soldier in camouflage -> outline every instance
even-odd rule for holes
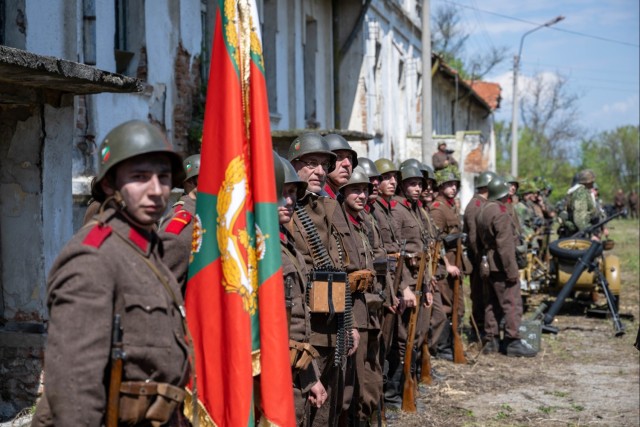
[[[567,206],[568,219],[566,230],[562,233],[567,237],[598,222],[602,219],[600,212],[598,211],[595,199],[591,190],[595,183],[595,173],[591,170],[587,169],[579,172],[577,188],[568,195]],[[608,235],[608,231],[605,227],[602,231],[602,235]]]

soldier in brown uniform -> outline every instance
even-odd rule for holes
[[[453,150],[448,150],[446,142],[440,142],[438,145],[438,151],[432,155],[432,163],[435,170],[436,171],[443,169],[448,166],[458,167],[458,164],[454,157],[452,156]]]
[[[370,237],[370,229],[363,215],[369,196],[373,189],[368,177],[362,168],[356,168],[348,182],[340,188],[341,205],[348,221],[351,239],[344,238],[344,247],[350,263],[346,266],[349,276],[349,284],[353,292],[353,308],[354,318],[359,330],[360,340],[355,356],[355,384],[347,384],[353,390],[345,390],[345,395],[352,393],[351,406],[347,413],[343,412],[342,417],[344,421],[343,425],[367,425],[377,409],[382,395],[382,368],[379,360],[381,311],[384,300],[382,284],[376,278],[374,264],[374,255]]]
[[[638,201],[639,203],[638,193],[634,190],[632,190],[628,196],[628,200],[629,214],[632,219],[638,219]]]
[[[477,326],[479,334],[483,335],[484,331],[484,303],[483,288],[484,284],[483,280],[479,275],[482,252],[479,248],[479,240],[477,236],[477,217],[488,196],[488,185],[497,175],[490,171],[485,171],[475,178],[475,194],[468,203],[465,208],[463,219],[463,232],[467,234],[467,248],[468,256],[473,268],[470,278],[470,297],[472,305],[472,318],[475,322],[475,328],[472,323],[472,332]]]
[[[291,227],[296,249],[302,254],[308,270],[332,268],[343,270],[346,262],[341,235],[349,232],[342,210],[336,201],[328,197],[318,196],[325,184],[326,177],[333,169],[336,156],[332,153],[323,137],[318,134],[308,133],[296,138],[289,148],[287,158],[294,167],[300,179],[308,184],[307,193],[297,203]],[[347,358],[356,352],[359,336],[351,315],[348,303],[345,315],[338,314],[334,316],[324,313],[311,313],[311,331],[309,341],[319,353],[317,360],[322,382],[328,394],[327,403],[318,409],[312,407],[310,417],[312,425],[325,426],[334,426],[338,421],[343,402],[344,379]],[[350,300],[350,294],[344,297]]]
[[[422,291],[425,298],[414,293],[417,283],[419,264],[424,252],[428,251],[429,243],[434,237],[431,232],[429,219],[425,215],[425,211],[421,209],[419,199],[424,183],[424,178],[422,173],[419,169],[412,166],[406,166],[400,170],[400,194],[395,196],[391,212],[399,231],[399,239],[406,242],[405,246],[407,257],[402,273],[400,288],[402,299],[401,305],[410,308],[422,303],[427,307],[433,303],[433,296],[431,290],[431,281],[428,274],[423,274]],[[403,376],[403,369],[405,353],[411,349],[406,349],[408,327],[410,318],[410,310],[401,310],[396,332],[397,337],[392,344],[391,352],[388,357],[389,361],[389,378],[385,398],[391,407],[400,406],[402,402]],[[416,325],[413,363],[420,359],[423,341],[426,337],[429,323],[428,310],[420,309]]]
[[[63,249],[51,269],[47,285],[49,315],[47,348],[45,354],[45,391],[37,406],[32,426],[98,426],[106,424],[108,386],[110,382],[110,359],[115,314],[120,318],[124,356],[119,395],[119,425],[149,426],[152,420],[159,425],[178,425],[182,400],[190,374],[183,304],[179,285],[160,257],[162,243],[153,229],[166,208],[172,184],[181,184],[182,168],[180,159],[158,129],[142,121],[131,121],[118,126],[107,135],[100,147],[101,162],[97,182],[103,203],[101,212],[75,235]]]
[[[304,259],[295,247],[293,237],[288,227],[292,219],[297,199],[304,196],[307,186],[305,182],[301,181],[292,165],[286,160],[278,156],[275,168],[282,167],[284,174],[284,180],[282,191],[282,197],[278,211],[280,227],[280,242],[282,253],[282,266],[285,289],[285,301],[289,328],[290,350],[292,354],[292,369],[294,400],[297,424],[302,427],[308,419],[310,409],[309,403],[318,409],[326,402],[327,393],[320,380],[320,372],[317,363],[314,359],[316,354],[315,350],[309,343],[311,328],[309,308],[306,301],[307,270]]]
[[[334,169],[328,173],[324,190],[328,196],[335,200],[339,190],[349,179],[354,169],[358,164],[357,154],[343,137],[337,134],[329,134],[323,137],[328,145],[330,151],[336,155],[336,164]]]
[[[516,250],[515,243],[517,239],[514,220],[508,215],[508,209],[506,205],[509,194],[508,186],[502,178],[498,177],[489,182],[489,201],[482,208],[477,219],[479,237],[488,260],[489,270],[485,315],[485,345],[483,351],[487,353],[498,352],[501,348],[499,340],[499,323],[504,318],[504,350],[507,356],[514,357],[532,357],[537,354],[529,344],[520,339],[519,330],[522,314],[522,303],[520,291],[518,267],[516,261]]]
[[[453,302],[454,286],[457,277],[464,273],[455,265],[457,240],[452,240],[447,243],[446,236],[453,235],[461,233],[462,227],[455,199],[459,189],[460,179],[457,169],[448,167],[437,172],[436,176],[438,188],[438,195],[430,207],[430,211],[434,224],[445,239],[444,249],[445,255],[440,258],[439,265],[436,273],[438,281],[435,290],[435,299],[442,301],[442,312],[438,311],[439,304],[434,306],[431,321],[431,329],[432,333],[429,344],[430,350],[435,353],[435,357],[453,361],[451,322],[454,303],[458,304],[459,326],[464,315],[464,305],[463,292],[459,292],[459,298],[458,302]]]
[[[162,226],[158,234],[163,242],[164,248],[163,261],[170,268],[184,292],[188,277],[188,269],[192,247],[193,223],[196,212],[197,189],[200,166],[200,154],[190,156],[184,160],[183,165],[186,177],[183,183],[184,192],[179,201],[174,204],[172,215]]]
[[[619,188],[615,194],[613,200],[614,207],[616,213],[619,212],[623,211],[625,207],[625,196],[624,192],[622,188]]]

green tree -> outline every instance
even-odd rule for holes
[[[632,189],[638,189],[639,175],[638,171],[640,154],[639,141],[639,127],[632,125],[619,127],[612,131],[604,131],[589,139],[583,140],[581,146],[582,151],[581,168],[591,168],[596,174],[596,181],[600,189],[601,197],[608,202],[612,200],[614,192],[621,187],[626,193]]]

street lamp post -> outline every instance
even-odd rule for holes
[[[527,35],[542,28],[552,26],[566,18],[563,16],[557,16],[557,17],[528,31],[522,35],[519,48],[518,55],[514,56],[513,77],[513,93],[512,116],[512,135],[511,158],[511,173],[514,177],[518,177],[518,96],[518,91],[517,87],[518,73],[524,40]]]

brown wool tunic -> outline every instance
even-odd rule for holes
[[[120,313],[125,355],[122,381],[149,381],[163,382],[182,387],[189,379],[188,349],[180,311],[161,282],[144,260],[149,260],[167,281],[179,305],[183,304],[180,289],[171,272],[161,261],[161,245],[157,235],[133,228],[125,219],[110,208],[96,218],[105,222],[105,227],[89,225],[81,229],[61,251],[50,272],[47,285],[49,317],[47,346],[45,353],[45,392],[37,407],[32,426],[100,426],[104,421],[106,408],[113,316]]]
[[[163,224],[158,234],[163,242],[164,252],[163,257],[163,261],[170,269],[183,289],[186,285],[188,276],[188,269],[192,247],[193,229],[193,224],[196,211],[196,201],[187,195],[183,195],[173,208],[173,213],[168,221]]]

